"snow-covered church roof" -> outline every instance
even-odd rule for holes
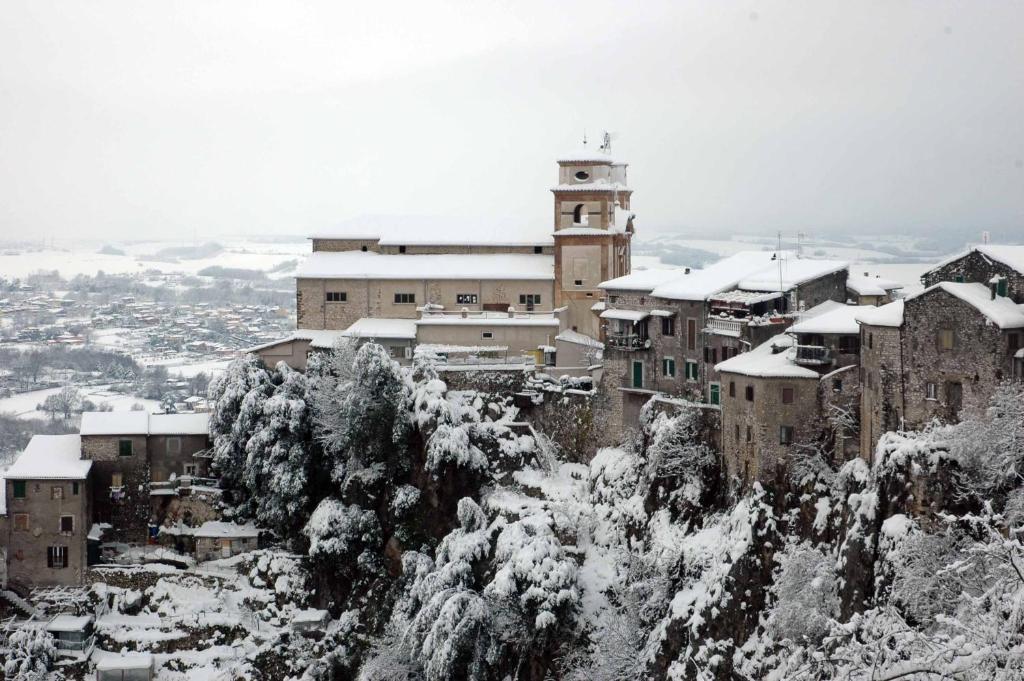
[[[471,279],[476,280],[554,280],[554,260],[549,254],[470,254],[386,255],[373,252],[349,251],[339,252],[317,251],[310,254],[298,267],[296,278],[373,279],[420,279],[443,280]]]
[[[549,246],[553,244],[548,222],[526,222],[512,217],[494,216],[483,219],[459,217],[372,215],[354,218],[312,234],[311,239],[343,239],[378,240],[383,245],[477,245],[500,246]]]

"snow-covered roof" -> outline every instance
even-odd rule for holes
[[[643,291],[649,292],[660,285],[682,277],[693,276],[700,270],[691,269],[688,274],[683,268],[650,269],[634,270],[630,274],[622,276],[600,283],[598,287],[608,290]]]
[[[84,631],[93,620],[92,615],[75,616],[67,614],[61,614],[54,617],[46,626],[46,630],[52,632],[79,632]]]
[[[552,235],[571,236],[603,236],[608,234],[621,232],[621,229],[612,228],[607,230],[598,228],[586,227],[571,227],[557,230]]]
[[[186,414],[151,414],[149,420],[149,435],[205,435],[209,433],[209,423],[210,413],[198,413]]]
[[[260,531],[252,524],[239,525],[232,523],[217,521],[207,521],[193,531],[193,536],[198,537],[212,537],[231,538],[258,537]]]
[[[544,246],[553,244],[548,223],[524,224],[512,217],[493,216],[483,219],[431,216],[395,216],[378,215],[357,217],[314,234],[309,238],[318,239],[343,239],[378,240],[383,245],[478,245],[501,246]]]
[[[781,265],[781,271],[777,261],[771,265],[747,276],[740,280],[738,288],[750,291],[788,291],[806,282],[844,270],[848,269],[848,263],[844,261],[828,260],[819,260],[791,257],[783,257]]]
[[[734,289],[711,295],[709,298],[712,302],[729,303],[738,303],[748,305],[752,305],[780,298],[784,295],[780,292],[747,291],[745,290]]]
[[[103,654],[96,663],[96,670],[101,671],[131,670],[142,669],[151,669],[153,666],[153,657],[151,653],[111,654]]]
[[[93,461],[81,459],[81,438],[78,434],[58,435],[37,435],[33,436],[29,443],[15,462],[5,473],[5,478],[21,480],[48,479],[83,480],[87,477]]]
[[[109,412],[83,412],[80,430],[81,435],[148,435],[149,423],[149,414],[144,411],[113,411]]]
[[[329,349],[334,347],[339,338],[344,337],[345,330],[320,330],[296,329],[293,333],[286,337],[247,348],[243,351],[251,353],[279,345],[296,341],[308,341],[313,349]]]
[[[623,162],[616,162],[611,155],[607,154],[599,148],[590,148],[584,147],[577,150],[558,157],[556,162],[560,164],[612,164],[621,165]]]
[[[204,413],[192,414],[151,414],[141,411],[116,411],[112,412],[83,412],[80,433],[85,436],[108,435],[168,435],[209,434],[209,414]]]
[[[656,297],[679,300],[703,300],[734,288],[750,291],[785,291],[822,276],[846,269],[848,263],[837,261],[805,259],[785,251],[741,251],[700,270],[668,280],[654,288],[651,293]],[[781,256],[781,277],[779,260]]]
[[[925,276],[939,269],[976,251],[988,259],[1005,265],[1019,272],[1024,273],[1024,245],[986,244],[982,244],[967,249],[967,250],[945,259],[923,274]]]
[[[650,316],[650,312],[645,310],[608,309],[601,313],[600,317],[606,319],[612,319],[636,322],[640,321]]]
[[[549,254],[470,254],[384,255],[372,252],[351,251],[341,252],[317,251],[309,255],[298,267],[296,278],[374,279],[487,280],[505,279],[514,280],[554,280],[554,260]]]
[[[856,275],[851,274],[847,280],[847,288],[860,296],[884,296],[890,291],[903,288],[902,283],[892,279],[884,278],[878,276]]]
[[[904,313],[904,300],[900,299],[879,307],[869,308],[857,314],[856,319],[859,323],[872,326],[897,327],[902,326]]]
[[[586,335],[570,329],[567,329],[558,334],[555,338],[556,341],[560,341],[601,349],[605,348],[603,343]]]
[[[293,623],[297,623],[312,624],[319,623],[329,618],[329,614],[327,610],[309,608],[311,609],[295,610],[291,618]]]
[[[416,327],[415,320],[409,319],[383,318],[360,318],[341,334],[345,337],[356,338],[416,339]]]
[[[941,282],[905,299],[910,300],[918,298],[935,290],[940,289],[962,300],[975,308],[990,321],[1001,329],[1019,328],[1024,327],[1024,308],[1005,296],[998,296],[992,297],[991,291],[988,286],[978,283],[967,283]]]
[[[858,315],[863,312],[876,309],[874,306],[839,305],[819,314],[814,314],[796,323],[787,330],[790,333],[855,335],[859,334]]]
[[[619,191],[626,192],[630,191],[627,185],[617,182],[609,182],[603,179],[590,182],[585,182],[570,184],[560,184],[550,189],[555,192],[598,192]]]
[[[748,352],[737,355],[716,365],[715,369],[720,372],[726,372],[761,378],[820,378],[817,372],[794,363],[793,358],[795,340],[789,336],[775,336]],[[779,352],[773,352],[773,346],[787,348]]]

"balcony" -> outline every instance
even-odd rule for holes
[[[710,317],[704,330],[708,333],[739,338],[743,336],[743,331],[748,321],[731,318],[724,318]]]
[[[650,340],[633,334],[608,334],[606,341],[606,347],[629,352],[648,349],[650,346]]]
[[[800,365],[817,366],[829,364],[832,361],[830,352],[827,347],[814,345],[796,345],[796,351],[795,362]]]

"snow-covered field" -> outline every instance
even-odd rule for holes
[[[83,399],[88,399],[96,404],[107,403],[116,411],[126,411],[131,409],[133,405],[140,404],[149,412],[159,410],[160,403],[155,400],[149,400],[129,395],[112,392],[109,385],[81,387],[80,391]],[[11,413],[23,418],[49,418],[46,413],[35,408],[40,404],[50,395],[58,393],[62,388],[52,388],[16,394],[12,396],[0,399],[0,412]]]

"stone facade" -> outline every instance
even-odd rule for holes
[[[728,477],[746,488],[755,481],[786,486],[791,457],[797,447],[810,445],[818,441],[821,435],[821,409],[818,398],[818,378],[765,378],[722,372],[721,378],[723,382],[721,443]],[[783,427],[792,429],[792,436],[783,437]],[[787,402],[783,395],[791,395]]]
[[[87,566],[87,545],[86,538],[91,526],[91,511],[89,507],[88,480],[37,479],[25,481],[25,496],[15,496],[15,480],[6,480],[8,542],[7,549],[8,585],[23,592],[27,587],[82,584]],[[51,567],[50,552],[55,547],[61,547],[67,557],[67,567]],[[62,531],[62,518],[71,517],[71,531]]]
[[[92,460],[93,464],[90,482],[90,492],[93,502],[93,518],[95,522],[108,523],[113,526],[110,536],[115,541],[141,543],[146,541],[150,516],[150,457],[146,435],[97,436],[82,436],[82,458]],[[131,454],[122,454],[122,441],[131,443]]]
[[[1024,273],[996,260],[987,257],[978,250],[971,250],[967,254],[936,267],[922,275],[922,281],[927,288],[941,282],[973,282],[989,286],[993,277],[1006,277],[1008,286],[1007,296],[1019,304],[1024,303]]]
[[[211,444],[207,435],[151,435],[148,439],[148,448],[150,455],[151,482],[162,482],[171,480],[172,476],[179,478],[184,475],[190,475],[194,477],[207,477],[209,474],[207,457],[195,457],[195,453],[207,450]]]
[[[519,254],[554,254],[554,246],[545,244],[499,245],[480,245],[466,244],[460,245],[438,244],[412,244],[408,245],[392,244],[380,244],[378,239],[312,238],[312,250],[328,252],[364,251],[386,254]]]
[[[899,327],[882,326],[861,324],[861,348],[859,376],[861,385],[861,452],[865,459],[873,461],[876,444],[882,433],[901,429],[904,411],[903,386],[905,380],[903,354],[902,332]]]
[[[345,330],[362,317],[413,319],[418,317],[417,308],[427,303],[440,305],[449,310],[467,309],[472,310],[505,310],[509,307],[523,308],[521,296],[528,295],[540,300],[536,307],[540,309],[553,309],[555,302],[555,289],[553,281],[532,279],[516,280],[470,280],[448,279],[418,280],[364,279],[304,279],[297,279],[296,299],[297,309],[297,327],[301,329]],[[344,292],[346,302],[326,302],[327,292]],[[412,303],[395,303],[395,294],[411,293],[414,297]],[[476,295],[478,303],[459,303],[459,295]]]

